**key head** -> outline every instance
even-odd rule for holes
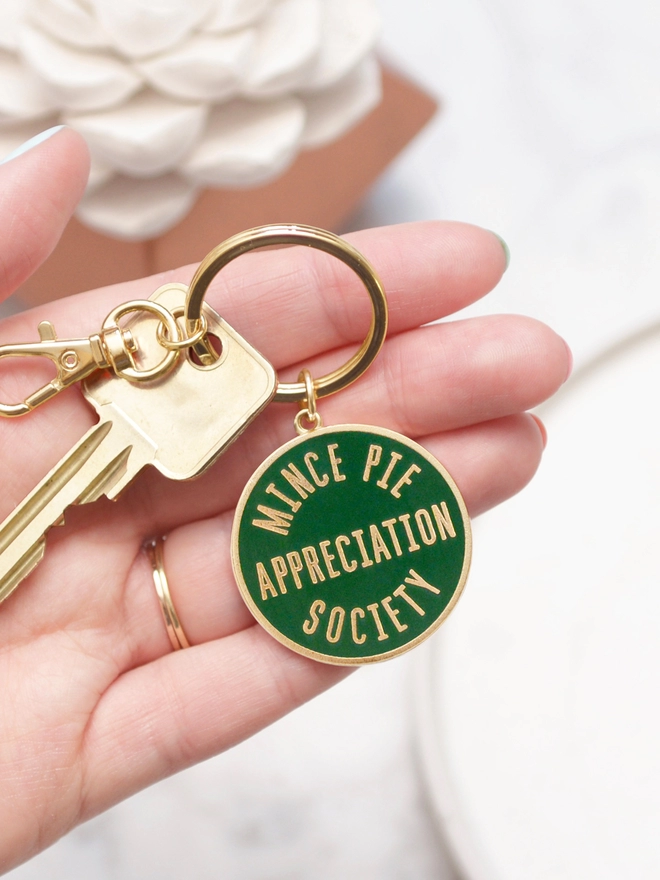
[[[88,401],[95,407],[102,421],[111,421],[147,439],[153,451],[151,463],[167,477],[180,480],[195,477],[211,465],[229,444],[233,442],[274,396],[277,380],[273,367],[214,311],[205,307],[209,334],[218,337],[222,345],[221,357],[210,366],[200,366],[191,360],[189,351],[182,352],[174,369],[162,378],[147,382],[133,382],[105,372],[95,374],[84,382],[83,391]],[[156,339],[157,321],[150,316],[140,315],[128,325],[145,360],[151,365],[161,360],[165,352]],[[171,310],[185,305],[187,288],[180,284],[167,284],[150,297]]]

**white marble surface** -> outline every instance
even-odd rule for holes
[[[658,316],[658,242],[660,238],[660,57],[657,53],[660,7],[644,0],[465,0],[451,4],[428,0],[379,0],[384,19],[383,48],[443,99],[445,110],[389,171],[351,225],[358,226],[440,216],[473,221],[499,231],[512,247],[512,266],[495,294],[471,311],[519,311],[546,319],[569,339],[581,364],[610,341]],[[409,696],[409,659],[358,672],[351,680],[240,747],[151,790],[84,827],[44,855],[10,875],[14,878],[177,878],[182,875],[247,880],[278,878],[406,878],[444,880],[454,877],[428,817],[415,751]]]

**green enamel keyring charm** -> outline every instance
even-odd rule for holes
[[[371,364],[382,347],[387,332],[388,314],[386,295],[374,269],[362,254],[341,238],[327,231],[312,226],[279,224],[253,228],[231,237],[211,251],[200,264],[189,287],[185,315],[189,333],[193,332],[201,318],[203,301],[211,282],[222,269],[236,258],[255,249],[280,245],[303,245],[321,250],[342,261],[359,276],[370,296],[373,312],[370,328],[362,345],[346,364],[314,381],[316,396],[322,397],[335,393],[348,386],[362,375]],[[292,402],[304,400],[307,393],[305,383],[279,383],[273,399],[278,402]],[[205,338],[192,347],[203,363],[213,363],[218,356]]]
[[[454,481],[440,463],[421,446],[395,432],[371,426],[342,425],[316,429],[285,444],[266,459],[250,479],[237,505],[232,536],[232,563],[239,590],[255,619],[278,641],[304,656],[335,665],[357,665],[390,659],[416,646],[439,627],[457,603],[466,581],[471,555],[471,532],[466,506]]]

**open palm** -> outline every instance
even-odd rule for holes
[[[258,627],[241,601],[230,569],[229,542],[233,508],[250,473],[276,447],[293,436],[291,406],[272,404],[200,480],[175,484],[148,467],[115,504],[104,499],[69,511],[65,527],[50,532],[45,560],[0,608],[0,871],[35,854],[77,824],[150,783],[235,744],[340,679],[347,671],[294,655]],[[565,344],[551,330],[529,318],[500,316],[422,326],[464,307],[494,287],[506,265],[502,247],[492,233],[462,224],[424,223],[367,231],[349,237],[380,272],[390,303],[390,337],[375,364],[354,386],[320,404],[326,425],[353,422],[383,426],[406,434],[428,448],[452,473],[473,516],[518,491],[535,472],[543,446],[542,431],[525,410],[551,395],[567,376],[569,359]],[[364,337],[371,305],[357,277],[326,255],[300,248],[247,255],[223,271],[209,293],[208,302],[285,375],[295,376],[303,364],[316,376],[343,361]],[[51,251],[84,186],[88,163],[84,146],[75,133],[65,130],[0,168],[1,290],[7,297]],[[6,516],[96,420],[76,388],[26,417],[0,423],[1,517]],[[0,343],[35,339],[38,321],[50,319],[62,337],[90,335],[116,303],[147,297],[165,281],[190,281],[194,266],[170,273],[84,294],[6,319],[0,326]],[[165,561],[172,596],[192,648],[172,653],[143,545],[147,538],[166,534]],[[27,364],[20,377],[6,374],[2,399],[18,398],[35,373]]]

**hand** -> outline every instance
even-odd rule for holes
[[[36,853],[76,825],[149,784],[240,741],[339,680],[347,670],[314,662],[288,651],[256,625],[239,596],[230,566],[229,539],[233,508],[249,475],[272,450],[293,436],[293,407],[273,403],[205,476],[190,483],[172,483],[148,467],[115,504],[106,499],[68,511],[66,527],[50,532],[45,560],[0,608],[0,869],[6,870]],[[468,225],[434,222],[365,231],[348,237],[378,269],[390,302],[390,336],[379,358],[360,381],[320,404],[326,425],[356,421],[400,431],[426,446],[452,473],[473,516],[523,488],[538,466],[544,442],[539,423],[523,412],[552,394],[568,375],[569,357],[565,343],[544,325],[525,317],[499,316],[423,326],[466,306],[495,286],[506,265],[501,243],[490,232]],[[343,265],[316,251],[301,248],[251,254],[230,265],[215,281],[207,300],[283,373],[294,380],[303,364],[316,376],[343,361],[362,339],[370,319],[370,302],[359,281]],[[0,168],[1,291],[7,297],[51,251],[83,189],[87,172],[86,148],[75,133],[65,130]],[[23,419],[0,421],[1,518],[8,514],[96,420],[77,389],[70,389]],[[132,298],[146,298],[166,280],[190,281],[194,267],[61,300],[5,320],[0,327],[0,343],[35,339],[37,322],[50,319],[64,339],[96,332],[111,307]],[[166,534],[165,564],[174,603],[193,648],[172,653],[143,545],[146,538]],[[41,365],[20,361],[4,380],[2,399],[13,403],[44,381],[36,376]]]

